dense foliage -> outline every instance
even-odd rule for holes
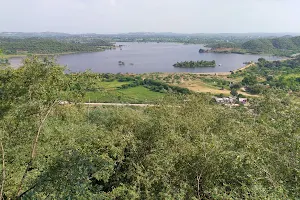
[[[300,90],[300,57],[279,61],[268,61],[262,58],[259,59],[257,64],[243,71],[237,72],[229,76],[233,78],[238,78],[242,77],[243,78],[241,82],[252,94],[257,94],[261,93],[265,90],[270,87],[275,88],[282,89],[286,91],[290,91],[299,92]]]
[[[296,37],[284,37],[269,39],[258,39],[249,41],[244,43],[241,47],[246,50],[252,53],[270,53],[276,55],[290,56],[292,55],[300,52],[300,36]]]
[[[237,43],[229,42],[216,42],[218,43],[213,43],[206,46],[209,47],[213,49],[224,48],[237,48],[238,46],[238,44]]]
[[[0,168],[6,176],[0,175],[0,184],[5,198],[43,199],[296,199],[300,198],[300,159],[299,148],[300,112],[299,107],[286,96],[276,91],[252,102],[250,108],[232,109],[211,103],[211,97],[203,95],[186,96],[181,95],[167,98],[157,106],[137,109],[127,108],[100,107],[92,109],[77,105],[58,105],[59,100],[68,98],[69,101],[78,102],[85,87],[91,84],[97,75],[88,73],[69,75],[64,74],[64,69],[47,60],[41,61],[35,58],[27,59],[23,67],[16,69],[7,68],[0,71],[0,143],[3,148]]]
[[[216,64],[215,60],[211,61],[208,61],[202,60],[200,61],[190,61],[178,62],[172,66],[175,66],[173,67],[186,68],[190,68],[207,67],[215,67],[216,65]]]
[[[28,38],[24,39],[14,38],[0,38],[0,49],[3,49],[4,54],[51,54],[62,53],[79,52],[83,52],[100,51],[107,48],[111,48],[112,46],[111,44],[105,41],[100,39],[86,40],[58,40],[51,38],[50,39],[46,38]]]

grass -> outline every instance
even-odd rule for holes
[[[91,102],[112,103],[154,103],[165,96],[165,94],[156,92],[154,92],[142,86],[137,86],[139,87],[135,87],[126,89],[111,90],[107,90],[96,92],[87,92],[85,99],[85,102]]]
[[[154,101],[158,99],[162,98],[166,95],[164,93],[154,92],[142,86],[138,86],[138,87],[129,88],[124,90],[120,90],[124,96],[131,97],[129,98],[134,98],[138,100],[149,101]]]
[[[222,90],[219,88],[207,84],[202,81],[189,81],[191,82],[186,82],[179,85],[181,87],[187,88],[191,90],[191,91],[204,93],[219,94],[230,95],[230,91],[225,89],[223,90]]]
[[[116,89],[121,86],[124,85],[131,83],[132,82],[123,82],[114,81],[110,82],[101,82],[97,85],[101,88],[110,90],[115,89]]]

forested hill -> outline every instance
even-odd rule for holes
[[[106,41],[99,39],[88,39],[83,38],[79,39],[75,38],[73,39],[71,38],[67,40],[59,40],[47,38],[35,38],[37,37],[23,39],[15,38],[0,37],[0,49],[3,49],[4,54],[53,54],[57,53],[76,52],[87,52],[100,51],[107,48],[111,48],[112,44]]]
[[[300,36],[296,37],[290,37],[286,36],[288,37],[282,37],[270,39],[261,39],[251,40],[242,44],[241,48],[254,53],[273,53],[275,54],[282,53],[286,52],[286,54],[299,53],[300,51]]]
[[[210,47],[212,52],[225,53],[238,53],[243,54],[247,53],[256,54],[269,54],[281,56],[292,56],[292,55],[300,53],[300,36],[295,37],[289,36],[282,36],[284,37],[268,38],[260,38],[242,42],[237,41],[233,42],[228,41],[226,42],[219,42],[208,44],[207,47]]]

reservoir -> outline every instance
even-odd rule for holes
[[[120,48],[99,52],[64,55],[59,56],[56,58],[58,63],[65,66],[73,72],[81,72],[87,70],[100,73],[137,73],[137,74],[153,72],[187,72],[196,73],[219,72],[227,72],[235,70],[244,66],[243,62],[256,61],[262,57],[268,60],[280,60],[280,58],[272,56],[252,55],[231,54],[209,53],[199,53],[199,49],[205,47],[202,45],[188,45],[173,43],[117,43],[117,45],[124,45]],[[198,68],[176,68],[172,66],[177,62],[188,61],[196,61],[199,60],[216,61],[216,67]],[[21,60],[21,58],[14,58],[10,61],[15,67]]]

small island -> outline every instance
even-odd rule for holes
[[[121,61],[118,62],[118,63],[121,67],[121,65],[125,65],[125,62]]]
[[[199,49],[199,53],[208,53],[210,51],[203,49]]]
[[[206,61],[202,60],[200,61],[190,61],[178,62],[172,66],[175,66],[173,67],[186,68],[191,68],[208,67],[215,67],[216,65],[216,64],[215,60],[211,61]]]

